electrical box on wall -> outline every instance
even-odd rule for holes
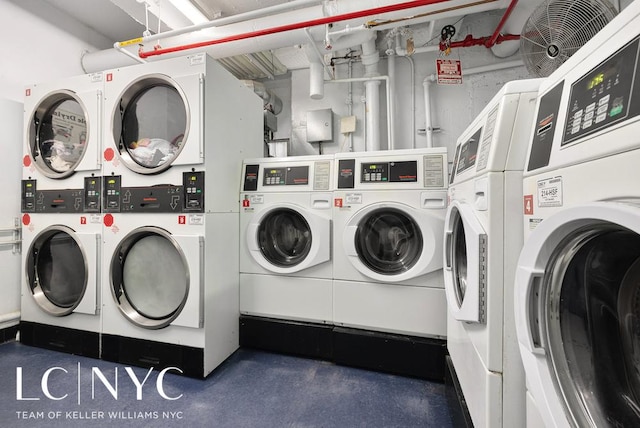
[[[321,142],[333,140],[333,115],[331,109],[322,109],[324,110],[307,111],[307,142]]]

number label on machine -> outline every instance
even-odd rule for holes
[[[558,176],[550,179],[539,180],[537,185],[538,193],[538,207],[558,207],[563,205],[562,184],[562,177]]]

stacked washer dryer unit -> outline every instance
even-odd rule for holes
[[[446,148],[434,148],[383,152],[339,153],[335,155],[336,177],[333,213],[334,294],[333,296],[335,325],[378,332],[430,338],[440,340],[446,336],[446,304],[442,271],[442,235],[446,211],[447,175]],[[443,359],[437,363],[440,373],[444,367]]]
[[[99,306],[100,292],[100,255],[102,226],[100,216],[100,159],[103,87],[102,73],[69,78],[52,83],[30,85],[26,88],[24,105],[25,113],[23,171],[22,177],[23,269],[20,336],[23,343],[98,358],[100,346],[99,336],[101,327]]]
[[[205,376],[238,348],[239,214],[238,202],[239,172],[244,157],[256,157],[262,153],[262,104],[258,97],[208,56],[200,54],[109,71],[105,73],[104,193],[103,336],[103,358],[117,362],[156,367],[175,366],[194,378]]]
[[[281,158],[248,159],[244,163],[240,197],[241,201],[240,311],[244,314],[278,319],[310,321],[330,324],[333,318],[332,285],[331,232],[333,155]]]
[[[445,223],[444,246],[445,269],[444,274],[448,311],[447,327],[448,369],[457,376],[458,395],[461,403],[466,403],[467,409],[475,427],[523,426],[525,421],[525,396],[524,375],[516,338],[513,305],[513,284],[517,259],[522,243],[521,201],[522,197],[522,174],[538,90],[541,79],[510,82],[504,86],[458,139],[449,188],[449,205]]]
[[[517,265],[515,302],[517,334],[527,380],[527,416],[530,426],[640,426],[640,187],[640,84],[638,80],[640,52],[640,2],[633,2],[541,85],[536,120],[524,174],[524,245]]]

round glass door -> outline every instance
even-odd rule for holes
[[[64,226],[52,226],[36,236],[29,249],[26,261],[26,275],[30,291],[37,304],[47,313],[57,316],[64,316],[70,314],[76,308],[83,298],[87,285],[88,266],[82,247],[74,237],[74,230]]]
[[[384,275],[396,275],[410,270],[419,260],[423,247],[423,240],[418,223],[405,212],[394,208],[381,208],[368,213],[359,223],[355,235],[355,247],[360,261],[372,271]]]
[[[468,286],[468,271],[467,246],[464,225],[460,213],[456,210],[456,215],[453,226],[452,235],[452,250],[451,263],[454,285],[454,290],[458,306],[462,306]]]
[[[136,230],[125,237],[116,249],[111,262],[111,278],[112,292],[120,310],[131,322],[142,327],[156,329],[169,325],[180,313],[187,299],[189,291],[189,275],[188,266],[184,255],[169,233],[161,229],[152,227],[145,227]]]
[[[86,111],[81,102],[71,91],[61,91],[45,98],[34,111],[28,133],[29,149],[35,165],[45,176],[52,178],[64,178],[69,176],[73,173],[83,157],[87,147],[88,120]]]
[[[113,124],[113,133],[114,139],[118,144],[119,153],[124,162],[131,170],[145,174],[157,173],[169,168],[182,149],[187,136],[187,120],[188,112],[185,97],[167,77],[158,75],[144,78],[131,84],[122,94],[119,105],[119,109],[114,113]]]
[[[308,255],[311,249],[312,241],[312,233],[309,225],[302,214],[292,209],[286,208],[280,208],[272,211],[265,215],[260,222],[257,233],[258,245],[263,256],[272,264],[279,267],[291,267],[300,264]]]
[[[640,426],[640,235],[623,227],[607,223],[600,223],[576,231],[559,245],[547,266],[542,297],[545,325],[543,329],[549,352],[547,357],[554,374],[559,391],[565,399],[568,410],[577,426]]]

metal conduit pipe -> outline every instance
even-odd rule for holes
[[[376,76],[372,77],[353,78],[345,79],[325,80],[325,84],[337,84],[342,83],[363,82],[376,81],[379,87],[380,82],[384,81],[386,84],[386,96],[388,101],[391,98],[389,86],[389,76]],[[393,147],[393,139],[391,133],[392,127],[387,127],[387,136],[390,146]],[[386,111],[387,115],[387,121],[389,122],[391,116],[390,105],[387,101]],[[367,124],[365,124],[365,135],[368,141],[370,138],[366,134],[368,130]],[[365,114],[365,121],[370,119],[368,118],[368,114]],[[371,147],[366,147],[366,151],[372,150]]]

